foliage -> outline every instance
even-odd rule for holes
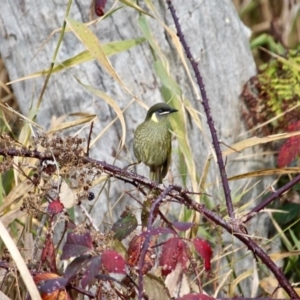
[[[89,290],[95,283],[108,282],[109,286],[100,284],[96,294],[102,293],[110,294],[113,298],[122,293],[124,297],[134,297],[136,285],[136,269],[141,267],[141,255],[145,239],[150,238],[150,244],[142,268],[142,274],[148,274],[156,262],[154,252],[161,252],[158,264],[157,275],[147,277],[148,295],[153,293],[152,285],[159,285],[161,289],[159,299],[170,299],[170,292],[164,285],[162,279],[179,268],[188,274],[193,272],[190,266],[192,260],[196,259],[196,252],[204,261],[204,268],[207,273],[211,271],[212,250],[208,242],[199,238],[187,240],[180,235],[197,225],[193,223],[179,222],[172,223],[165,221],[165,226],[152,229],[136,234],[137,222],[135,215],[127,209],[107,233],[101,233],[87,213],[88,221],[76,226],[67,210],[88,200],[93,200],[89,191],[92,184],[102,172],[94,163],[88,163],[84,161],[84,139],[73,137],[61,138],[58,134],[51,135],[41,134],[32,140],[35,149],[45,149],[39,154],[40,162],[29,173],[24,180],[27,187],[26,193],[22,188],[21,207],[10,211],[21,212],[10,219],[7,214],[2,217],[2,222],[12,222],[23,215],[27,216],[26,227],[31,220],[43,218],[45,234],[40,255],[31,257],[30,270],[37,285],[43,299],[55,299],[59,296],[68,299],[78,298],[80,294],[85,295],[92,295]],[[16,269],[9,254],[1,261],[2,269]],[[1,166],[3,174],[7,170],[15,168],[12,160],[7,155]],[[2,137],[2,141],[10,151],[18,151],[18,147],[13,145],[13,140],[7,136]],[[61,221],[64,227],[59,241],[54,241],[54,232]],[[167,240],[155,246],[157,240],[160,235],[168,236]],[[12,279],[8,272],[3,279],[6,287]],[[77,183],[76,189],[70,187],[70,178]],[[34,244],[38,248],[40,236],[38,232]],[[123,274],[122,280],[115,278],[113,274]],[[148,198],[151,203],[156,199],[151,193]],[[128,250],[122,242],[128,237]],[[19,165],[18,171],[22,174],[24,169]],[[68,261],[64,270],[62,264],[64,260]],[[33,239],[33,233],[26,233]],[[23,247],[30,247],[25,241]],[[198,268],[202,268],[199,260]],[[55,160],[50,159],[55,156]]]
[[[241,19],[246,26],[250,28],[252,34],[250,43],[253,54],[258,67],[265,63],[268,63],[270,59],[269,53],[265,51],[266,48],[270,53],[281,54],[288,49],[294,49],[298,47],[300,41],[299,38],[299,7],[296,1],[288,1],[266,0],[262,1],[250,0],[233,0]]]
[[[246,108],[244,112],[245,121],[250,133],[265,136],[272,134],[299,132],[300,112],[300,80],[299,38],[297,26],[299,22],[299,7],[292,3],[269,0],[262,3],[249,1],[249,6],[243,6],[243,1],[235,1],[245,23],[253,29],[251,45],[259,70],[259,74],[251,78],[244,88],[242,95]],[[273,222],[282,240],[284,249],[290,253],[298,249],[299,227],[298,223],[299,217],[299,188],[297,183],[281,200],[279,205],[273,203],[272,208],[280,209],[280,212],[275,212]],[[277,164],[281,170],[293,169],[298,170],[299,164],[300,142],[300,135],[295,135],[281,143],[275,142],[268,144],[268,150],[278,151]],[[298,272],[291,271],[299,259],[289,256],[280,257],[285,259],[284,266],[285,274],[297,282],[300,278]],[[282,175],[278,180],[278,189],[290,181],[293,175],[289,171],[276,174]],[[263,23],[268,26],[261,26]],[[261,10],[257,10],[260,5]]]
[[[248,128],[257,133],[264,136],[271,134],[283,132],[291,132],[299,130],[300,110],[300,88],[299,90],[300,75],[299,68],[300,62],[298,54],[298,50],[291,50],[286,58],[279,56],[269,63],[268,67],[261,71],[261,73],[253,77],[245,86],[242,95],[247,109],[244,113],[245,120]],[[300,140],[299,135],[288,139],[279,152],[278,163],[279,167],[284,167],[289,165],[297,156],[300,151]]]
[[[259,132],[264,135],[272,134],[286,131],[290,125],[299,120],[300,116],[299,104],[300,98],[300,94],[299,83],[300,79],[299,74],[299,67],[300,61],[296,51],[292,50],[287,57],[276,56],[258,75],[250,79],[249,83],[245,87],[242,95],[248,110],[245,114],[247,124],[249,129],[256,127]]]
[[[291,164],[300,152],[300,138],[299,136],[295,136],[290,138],[282,145],[282,146],[279,152],[278,159],[278,166],[281,168]],[[300,121],[299,121],[291,123],[286,130],[292,132],[295,131],[299,131],[300,129]]]

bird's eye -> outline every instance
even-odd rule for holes
[[[157,112],[160,114],[163,112],[162,108],[161,110],[160,108]]]

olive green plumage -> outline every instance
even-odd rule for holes
[[[150,179],[159,183],[162,183],[162,179],[166,176],[171,162],[171,141],[172,137],[168,127],[168,115],[174,112],[178,112],[165,103],[158,103],[151,107],[148,111],[144,122],[137,127],[134,134],[134,153],[139,162],[142,162],[150,168]]]

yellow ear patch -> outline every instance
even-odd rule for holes
[[[151,117],[151,120],[157,123],[158,121],[159,123],[158,117],[157,119],[156,113],[153,113]]]

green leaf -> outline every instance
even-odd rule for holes
[[[143,14],[139,19],[139,26],[144,36],[145,37],[152,48],[153,50],[153,55],[155,60],[157,60],[157,56],[163,61],[163,65],[167,65],[168,64],[167,60],[159,47],[159,46],[152,33],[147,21],[146,17]]]
[[[147,39],[142,37],[134,39],[127,40],[108,43],[103,45],[103,51],[105,55],[109,56],[117,54],[127,50],[142,43]],[[60,72],[61,71],[83,63],[93,60],[94,58],[89,51],[86,50],[58,64],[52,69],[52,73]],[[39,71],[27,76],[18,79],[12,82],[16,82],[38,77],[49,74],[49,69]]]
[[[83,23],[74,20],[68,17],[66,21],[70,27],[73,32],[77,37],[85,46],[91,55],[99,62],[101,66],[105,68],[108,73],[117,81],[118,81],[121,86],[126,89],[126,88],[122,81],[117,74],[109,61],[97,36],[92,32],[90,28]]]
[[[125,211],[121,216],[121,218],[119,219],[113,224],[112,229],[115,232],[114,237],[115,238],[121,241],[122,240],[125,238],[137,228],[138,223],[136,218],[132,213]]]
[[[156,299],[165,300],[170,299],[170,296],[166,287],[163,281],[157,277],[149,273],[143,277],[144,279],[144,285],[145,293],[149,298],[150,299]]]
[[[106,101],[108,105],[109,105],[113,108],[119,119],[122,127],[122,137],[120,149],[121,148],[123,147],[125,143],[126,131],[126,126],[124,117],[122,112],[115,100],[111,97],[105,93],[89,85],[83,84],[79,79],[75,77],[75,78],[79,83],[81,85],[90,92],[100,98],[101,98]]]
[[[194,190],[198,189],[197,180],[196,168],[191,149],[189,145],[188,136],[186,132],[186,128],[182,111],[180,105],[180,97],[167,87],[162,86],[160,90],[163,97],[165,101],[169,103],[173,107],[174,107],[180,111],[170,118],[170,122],[172,129],[176,135],[179,147],[179,149],[182,153],[185,159],[185,163],[187,168],[189,172],[189,176],[192,182]],[[181,166],[181,170],[185,168],[184,166]]]
[[[163,86],[164,86],[170,90],[174,93],[179,96],[181,96],[182,93],[180,88],[172,77],[168,72],[163,64],[163,62],[159,60],[154,63],[154,66],[156,73],[160,79],[161,82]]]
[[[280,209],[287,213],[274,213],[274,217],[276,221],[277,221],[279,225],[285,225],[289,223],[299,217],[300,211],[300,205],[295,203],[289,203],[280,207]]]
[[[125,4],[125,5],[133,8],[138,11],[138,12],[148,16],[153,17],[153,16],[144,10],[142,8],[132,1],[126,0],[120,0],[121,3]]]

